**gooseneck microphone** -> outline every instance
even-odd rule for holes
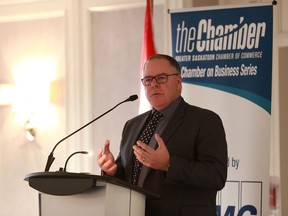
[[[59,171],[63,171],[66,172],[67,166],[70,159],[72,157],[77,154],[89,154],[89,152],[85,151],[77,151],[73,153],[67,158],[67,159],[65,163],[64,168],[60,168]]]
[[[52,150],[49,156],[48,157],[45,168],[45,172],[48,172],[52,164],[55,159],[55,156],[54,158],[53,154],[56,148],[59,144],[73,135],[83,129],[97,120],[113,110],[117,107],[123,103],[127,102],[131,102],[137,100],[138,98],[138,96],[136,95],[131,95],[130,97],[114,106],[114,107],[110,109],[96,118],[86,124],[73,132],[60,140],[61,141],[58,141]]]

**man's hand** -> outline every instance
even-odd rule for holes
[[[108,140],[106,140],[104,146],[104,150],[100,148],[97,154],[97,161],[99,166],[107,175],[114,176],[116,172],[117,168],[117,163],[116,165],[114,157],[110,150],[109,145],[110,147],[110,141]]]
[[[150,167],[157,170],[168,171],[168,169],[170,162],[170,155],[162,138],[157,134],[155,134],[155,138],[158,143],[158,148],[155,150],[141,141],[137,141],[137,145],[133,145],[134,155],[135,153],[137,159],[144,165],[148,167]]]

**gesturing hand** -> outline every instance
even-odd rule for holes
[[[116,165],[114,157],[110,150],[109,145],[110,147],[110,141],[108,140],[106,140],[104,146],[104,151],[101,147],[101,150],[100,148],[97,154],[97,161],[99,166],[105,173],[106,174],[112,176],[116,173],[117,167],[117,163]]]
[[[133,145],[134,155],[135,153],[137,159],[144,165],[151,168],[164,171],[167,171],[170,163],[170,155],[162,138],[157,134],[155,134],[155,138],[158,143],[158,148],[155,150],[148,145],[140,141],[137,141],[137,145]]]

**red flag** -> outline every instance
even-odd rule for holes
[[[142,46],[142,50],[141,67],[141,71],[142,69],[144,64],[148,58],[152,55],[156,54],[153,38],[153,31],[151,13],[151,9],[150,0],[145,0],[147,1],[146,6],[145,18],[144,31]]]
[[[142,72],[143,66],[146,61],[148,58],[156,53],[154,45],[153,36],[153,30],[151,14],[151,9],[150,0],[146,0],[146,8],[145,17],[144,30],[142,46],[142,52],[140,70],[141,68],[141,78],[142,76]],[[142,85],[141,86],[140,101],[139,112],[141,113],[151,108],[151,107],[146,98],[145,97],[144,89]]]

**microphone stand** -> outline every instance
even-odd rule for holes
[[[59,144],[73,135],[81,130],[94,122],[105,115],[110,112],[123,103],[130,101],[133,101],[139,98],[138,97],[137,95],[132,95],[127,99],[119,103],[107,111],[91,121],[81,127],[70,134],[63,138],[59,141],[56,144],[49,155],[47,160],[45,168],[45,172],[49,172],[49,170],[51,166],[55,159],[55,156],[54,158],[53,154],[56,148]]]

